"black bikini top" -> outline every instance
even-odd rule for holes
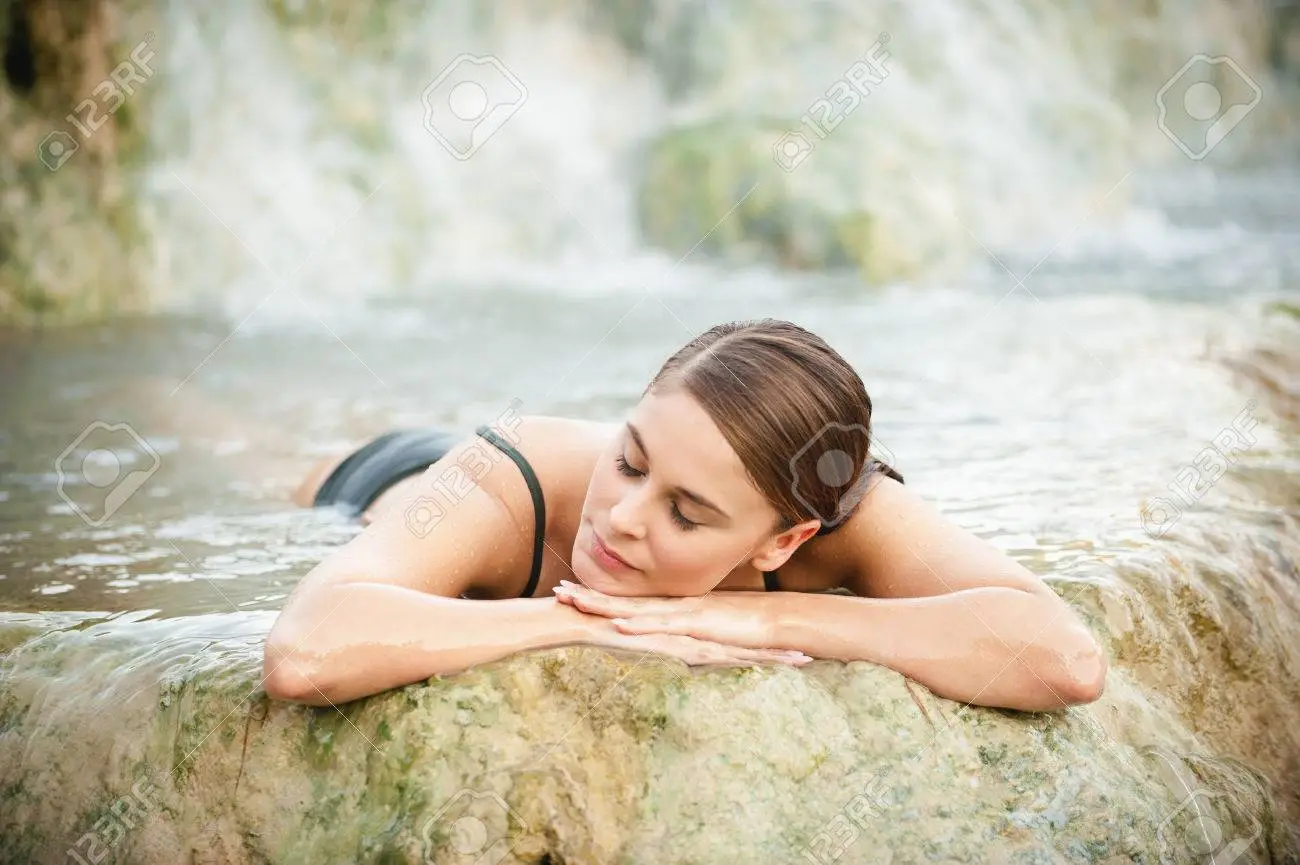
[[[511,458],[519,468],[529,489],[534,508],[534,538],[532,564],[528,582],[520,597],[531,597],[537,586],[541,570],[546,522],[545,507],[541,486],[534,471],[524,456],[508,442],[503,439],[486,424],[476,428],[475,432]]]

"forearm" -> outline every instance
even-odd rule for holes
[[[264,675],[266,690],[274,697],[316,705],[345,702],[440,674],[452,673],[522,651],[585,641],[588,632],[584,614],[551,598],[492,600],[468,600],[443,597],[399,586],[375,583],[351,582],[332,586],[290,602],[272,630],[266,645]]]
[[[1097,698],[1105,678],[1106,660],[1085,628],[1062,603],[1052,598],[1012,588],[988,587],[929,597],[880,599],[827,594],[783,593],[773,596],[777,647],[802,650],[815,657],[870,661],[895,669],[941,696],[958,701],[1025,710],[1049,710]]]

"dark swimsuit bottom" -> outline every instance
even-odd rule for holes
[[[312,504],[317,507],[333,506],[354,517],[360,516],[385,490],[406,477],[422,472],[445,455],[461,438],[450,431],[424,428],[392,431],[379,436],[345,458],[322,483]],[[534,506],[534,540],[532,565],[528,583],[520,597],[531,597],[536,588],[541,571],[544,540],[545,506],[540,483],[525,457],[487,425],[481,425],[474,431],[509,457],[519,468],[528,486]],[[868,470],[883,472],[901,483],[903,477],[885,464],[872,460]],[[765,591],[778,591],[777,570],[763,573]],[[831,533],[841,522],[818,530],[818,536]]]

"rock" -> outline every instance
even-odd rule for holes
[[[853,268],[874,284],[908,278],[940,268],[945,257],[929,246],[926,233],[901,231],[902,222],[893,219],[886,202],[873,206],[870,195],[856,193],[852,187],[862,180],[862,172],[850,164],[852,156],[828,143],[817,151],[813,166],[802,163],[786,172],[776,154],[791,132],[774,117],[751,120],[710,121],[665,132],[649,144],[638,198],[640,226],[647,239],[681,257],[695,253],[741,262],[765,261],[793,269]],[[953,257],[964,250],[955,240],[948,249]]]
[[[1235,763],[1195,752],[1194,739],[1174,721],[1152,731],[1163,744],[1141,749],[1109,732],[1117,715],[1133,716],[1141,702],[1121,671],[1100,703],[1054,713],[1031,714],[957,705],[867,662],[817,662],[802,669],[694,670],[672,660],[579,647],[532,652],[334,708],[310,708],[269,700],[259,686],[261,644],[274,616],[258,613],[133,622],[59,622],[7,652],[0,667],[0,860],[32,862],[312,862],[329,861],[530,863],[1056,861],[1197,861],[1188,815],[1211,816],[1224,839],[1249,839],[1257,862],[1288,844],[1264,782]],[[1188,781],[1207,791],[1189,805],[1184,786]]]
[[[0,43],[6,46],[6,75],[0,79],[0,128],[3,132],[0,161],[0,323],[26,325],[101,319],[108,314],[137,312],[149,308],[146,274],[149,255],[130,177],[141,156],[144,134],[139,124],[147,88],[136,90],[136,79],[119,76],[126,83],[119,88],[112,75],[134,55],[147,65],[152,50],[137,52],[135,43],[117,44],[118,34],[129,31],[151,13],[131,10],[131,4],[92,0],[82,3],[0,1]],[[145,67],[133,68],[140,77]]]

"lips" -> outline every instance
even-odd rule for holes
[[[593,539],[593,546],[600,552],[628,568],[635,570],[637,569],[629,562],[610,548],[603,540],[599,534],[593,529],[592,533]]]

